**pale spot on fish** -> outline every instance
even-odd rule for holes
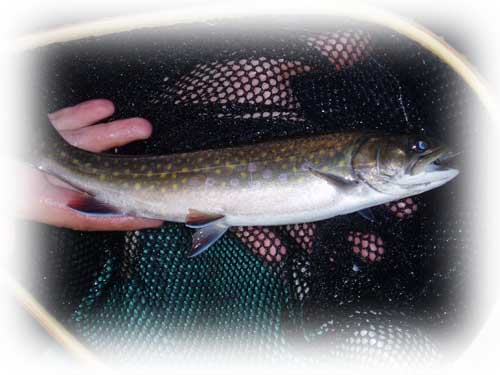
[[[198,186],[199,186],[201,182],[199,178],[197,177],[191,177],[189,180],[188,185],[193,187]]]
[[[278,180],[281,182],[287,182],[288,178],[288,174],[286,173],[281,173],[280,175],[279,173]]]
[[[253,173],[257,171],[257,164],[253,162],[251,162],[249,163],[247,168],[250,173]]]
[[[239,186],[239,180],[236,178],[232,178],[230,181],[230,185],[231,187],[235,187]]]
[[[254,188],[258,188],[262,186],[262,185],[261,181],[249,181],[249,187]]]
[[[273,174],[272,170],[268,169],[265,169],[262,173],[262,177],[265,179],[271,179],[273,175]]]
[[[141,188],[141,184],[140,183],[136,183],[134,186],[135,189],[138,190]]]
[[[211,178],[212,177],[207,177],[205,181],[205,185],[210,187],[215,185],[216,182],[215,179]]]

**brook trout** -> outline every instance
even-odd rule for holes
[[[70,207],[86,215],[129,215],[184,223],[197,229],[193,236],[191,256],[200,254],[216,241],[232,226],[282,225],[316,221],[364,210],[374,206],[431,190],[448,182],[458,174],[458,170],[443,166],[442,162],[453,155],[448,148],[432,139],[411,135],[395,135],[366,132],[344,132],[299,139],[269,142],[255,145],[158,156],[123,156],[91,153],[69,145],[55,131],[51,141],[43,144],[32,163],[40,170],[57,177],[83,192],[80,200],[70,203]]]

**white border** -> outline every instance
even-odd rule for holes
[[[498,92],[499,77],[496,66],[500,60],[496,46],[500,36],[498,21],[498,10],[494,2],[484,1],[467,2],[463,1],[432,1],[423,0],[416,2],[407,2],[407,9],[416,9],[422,13],[428,13],[430,18],[441,18],[459,29],[467,21],[469,29],[473,31],[472,40],[478,42],[477,49],[483,51],[486,61],[481,61],[490,79],[488,85]],[[334,8],[339,9],[338,4],[331,1],[303,1],[299,2],[274,0],[265,2],[257,1],[239,3],[235,1],[228,3],[204,1],[202,7],[193,7],[191,3],[201,3],[197,1],[185,1],[180,5],[175,1],[163,2],[165,11],[156,13],[149,21],[158,22],[168,22],[186,21],[205,18],[267,14],[323,14]],[[28,48],[54,39],[54,32],[41,34],[37,37],[23,37],[19,44],[13,45],[5,37],[12,39],[10,34],[15,33],[20,23],[29,23],[31,20],[17,19],[15,15],[20,14],[27,18],[36,19],[38,14],[45,14],[59,7],[66,7],[66,15],[72,14],[68,10],[84,13],[91,9],[103,9],[105,14],[114,14],[111,6],[135,9],[137,3],[127,4],[123,1],[100,2],[91,0],[84,2],[59,4],[55,1],[38,2],[34,1],[19,1],[14,4],[9,4],[3,13],[4,17],[2,25],[3,52]],[[485,217],[484,230],[487,247],[485,251],[485,281],[487,286],[495,286],[497,281],[495,273],[496,267],[497,251],[498,221],[496,217],[499,206],[496,191],[498,184],[497,170],[499,137],[497,122],[490,130],[490,138],[484,149],[489,151],[488,167],[490,172],[487,181],[474,182],[485,185],[484,204],[489,207],[489,215]],[[485,371],[491,366],[496,366],[499,327],[500,329],[498,303],[495,309],[479,335],[470,348],[454,366],[445,372],[457,371],[466,373]],[[140,16],[132,16],[92,23],[82,34],[78,34],[79,27],[69,26],[58,30],[56,34],[61,35],[61,30],[70,39],[89,33],[105,33],[120,27],[124,30],[147,24],[147,18]],[[4,110],[2,116],[4,124],[15,123],[15,113],[20,107],[15,88],[15,81],[8,73],[13,70],[6,55],[1,64],[4,75]],[[485,100],[485,105],[493,112],[497,111],[497,100],[492,96],[484,83],[480,79],[470,84]],[[9,251],[9,241],[12,237],[12,227],[8,221],[2,220],[0,226],[4,231],[2,238],[7,239],[7,247],[2,255],[4,259]],[[16,336],[14,329],[6,331],[3,348],[4,353],[9,353],[9,342],[23,339]],[[380,11],[373,0],[366,16],[378,19],[388,13]],[[457,56],[455,70],[468,69],[469,65]],[[20,365],[23,357],[21,353],[13,353],[10,363]],[[6,184],[2,184],[2,197],[8,197],[11,192]],[[358,6],[346,5],[341,2],[341,8],[351,11]],[[143,5],[157,7],[158,3],[145,1]],[[498,290],[494,290],[494,294],[490,294],[490,298],[498,300]],[[392,2],[384,2],[390,6],[403,7]],[[3,202],[3,207],[7,212],[10,208]],[[2,316],[2,321],[9,321],[7,317]],[[15,172],[4,167],[3,171]],[[9,138],[8,128],[5,137]]]

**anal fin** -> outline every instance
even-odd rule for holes
[[[216,222],[206,225],[198,229],[193,235],[191,252],[189,257],[194,257],[199,255],[209,248],[213,244],[228,230],[228,226],[216,221]]]
[[[71,199],[67,204],[68,207],[82,214],[88,215],[105,216],[125,216],[126,214],[119,209],[113,206],[98,200],[94,197],[87,194],[81,194]]]

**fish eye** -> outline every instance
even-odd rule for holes
[[[422,140],[419,140],[415,142],[412,147],[412,151],[420,153],[426,151],[428,148],[428,144],[426,141]]]

